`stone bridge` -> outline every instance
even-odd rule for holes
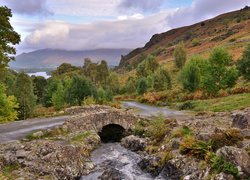
[[[95,105],[91,106],[79,107],[68,108],[66,111],[74,116],[65,122],[63,126],[69,131],[71,132],[88,131],[94,131],[100,135],[101,137],[103,132],[106,134],[110,134],[106,136],[121,136],[121,133],[128,132],[128,131],[139,118],[139,117],[131,113],[121,110],[107,106]]]

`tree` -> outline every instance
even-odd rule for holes
[[[197,90],[200,86],[201,78],[201,73],[202,73],[204,68],[203,64],[206,63],[204,59],[203,58],[199,56],[194,56],[196,57],[191,58],[189,62],[186,64],[185,65],[181,71],[180,74],[179,78],[183,86],[183,88],[191,92],[193,92]]]
[[[15,45],[19,43],[20,41],[20,35],[16,32],[14,30],[10,23],[10,18],[12,17],[12,13],[11,10],[6,7],[0,6],[0,49],[0,72],[2,72],[5,67],[7,67],[9,62],[12,60],[14,60],[14,57],[10,57],[9,55],[13,55],[16,54],[16,50],[15,49],[12,45]]]
[[[74,76],[70,81],[67,86],[65,91],[66,97],[66,102],[71,105],[81,105],[83,100],[87,97],[90,96],[94,96],[95,94],[95,89],[93,85],[89,80],[84,77],[80,76]]]
[[[218,93],[220,89],[225,89],[234,85],[238,77],[238,73],[235,66],[230,66],[232,61],[231,57],[226,49],[225,49],[221,47],[216,47],[218,48],[214,48],[210,54],[209,61],[205,68],[204,69],[204,74],[202,80],[202,87],[207,93],[212,94],[216,94]]]
[[[243,53],[243,56],[241,60],[239,60],[237,66],[240,73],[245,79],[250,80],[250,44],[248,44]]]
[[[136,89],[138,94],[141,95],[145,93],[147,91],[148,87],[146,78],[140,78],[137,82],[137,88]]]
[[[34,89],[32,81],[30,77],[26,74],[22,72],[18,74],[15,84],[15,89],[14,94],[16,97],[19,104],[19,118],[25,119],[29,117],[32,113],[35,107],[37,98],[35,97],[33,88]]]
[[[132,94],[136,92],[136,82],[134,77],[129,77],[127,81],[126,82],[125,86],[123,88],[125,92],[125,93]]]
[[[182,44],[181,42],[179,45],[178,44],[174,51],[174,58],[176,67],[180,69],[183,67],[186,61],[187,57],[186,52],[184,46],[183,42]]]
[[[142,77],[146,77],[152,74],[158,69],[159,65],[159,63],[157,62],[155,57],[151,55],[149,55],[144,61],[139,64],[136,70],[137,70],[137,76]]]
[[[40,76],[36,76],[32,78],[34,86],[34,92],[37,97],[37,99],[38,103],[42,103],[43,95],[45,90],[46,84],[47,86],[47,81],[44,77]]]
[[[13,96],[7,96],[5,92],[6,90],[5,86],[4,85],[0,83],[0,123],[11,121],[13,121],[17,119],[17,116],[18,114],[16,109],[18,108],[18,104],[15,97]]]
[[[54,71],[52,73],[53,76],[60,76],[64,75],[65,76],[67,75],[71,77],[72,76],[77,73],[75,72],[78,71],[77,74],[80,70],[80,68],[72,65],[68,63],[64,63],[62,64]]]
[[[57,91],[58,86],[58,82],[59,84],[60,82],[61,81],[56,78],[52,78],[54,77],[50,78],[49,78],[47,82],[47,85],[45,86],[45,90],[44,90],[42,99],[42,103],[45,107],[49,107],[53,105],[52,98],[53,94]]]
[[[100,61],[102,62],[97,66],[97,80],[101,85],[105,87],[107,83],[107,79],[109,75],[109,71],[107,63],[105,60]]]
[[[52,98],[52,102],[55,108],[58,110],[62,109],[65,105],[65,89],[62,83],[63,82],[59,82],[57,85],[57,90],[53,93]]]
[[[116,72],[111,72],[107,80],[107,89],[108,89],[114,94],[118,94],[120,91],[120,85],[118,75]]]
[[[102,104],[106,102],[112,101],[113,97],[111,91],[107,90],[106,92],[101,86],[99,89],[98,87],[97,94],[97,102],[100,104]]]
[[[154,75],[154,81],[153,86],[156,91],[161,91],[166,89],[171,88],[171,78],[167,70],[163,68],[159,68]]]

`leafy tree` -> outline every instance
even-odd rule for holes
[[[15,85],[15,89],[14,94],[16,97],[19,104],[19,118],[25,119],[29,117],[32,113],[35,107],[37,98],[36,97],[34,94],[34,89],[33,84],[31,79],[27,74],[23,73],[19,73],[16,80]]]
[[[245,79],[250,80],[250,44],[248,44],[243,53],[243,57],[242,58],[238,63],[238,69],[241,75],[243,75]]]
[[[151,55],[149,55],[144,61],[139,64],[136,70],[137,70],[137,76],[142,77],[147,77],[147,76],[152,74],[158,69],[159,65],[159,63],[157,62],[155,57]]]
[[[154,75],[154,83],[153,85],[155,90],[157,91],[161,91],[166,89],[171,88],[171,78],[167,70],[162,68],[159,68],[155,74]]]
[[[68,63],[64,63],[60,65],[56,70],[52,72],[52,76],[62,76],[62,75],[71,77],[72,76],[79,73],[80,72],[80,68],[79,68]]]
[[[140,78],[137,82],[137,88],[136,89],[138,94],[140,94],[140,95],[145,93],[147,91],[148,87],[146,78]]]
[[[11,121],[13,121],[17,119],[17,116],[18,114],[16,110],[18,108],[18,104],[15,97],[13,96],[7,96],[5,92],[6,90],[5,86],[4,85],[0,83],[0,123]]]
[[[102,104],[106,102],[112,101],[113,97],[111,91],[107,90],[106,92],[102,87],[100,88],[98,88],[97,93],[97,102],[100,104]]]
[[[12,17],[12,13],[11,10],[6,7],[0,6],[0,49],[0,73],[4,71],[2,70],[9,65],[7,64],[12,60],[14,60],[14,57],[10,57],[9,55],[13,55],[16,54],[16,50],[15,49],[12,45],[15,45],[19,43],[20,41],[20,35],[16,32],[14,30],[10,23],[10,18]],[[1,73],[0,76],[2,76]]]
[[[40,76],[36,76],[32,78],[34,86],[34,92],[37,97],[38,103],[42,103],[43,95],[45,90],[46,84],[47,86],[47,81],[44,77]]]
[[[227,51],[223,48],[219,47],[213,49],[210,55],[209,62],[206,66],[205,68],[203,77],[202,82],[202,87],[207,93],[212,94],[217,94],[220,89],[224,89],[230,87],[232,87],[235,83],[238,77],[238,73],[235,66],[231,67],[230,66],[232,61],[231,57]]]
[[[131,77],[130,76],[126,82],[125,86],[124,87],[124,91],[129,94],[132,94],[136,92],[136,83],[135,78]]]
[[[43,93],[42,102],[42,103],[45,107],[49,107],[53,105],[52,98],[53,94],[57,91],[58,85],[59,82],[60,84],[60,80],[59,80],[55,78],[49,78],[47,82],[47,84]]]
[[[118,75],[116,72],[111,72],[107,80],[107,87],[108,85],[107,89],[108,89],[114,94],[118,94],[120,91],[120,85]]]
[[[52,98],[52,102],[55,108],[58,110],[62,109],[65,105],[65,89],[62,83],[63,82],[59,82],[57,85],[57,90],[53,93]]]
[[[196,57],[191,58],[189,62],[184,66],[180,74],[180,76],[179,78],[183,86],[183,88],[191,92],[193,92],[199,88],[200,86],[201,78],[203,70],[205,66],[205,63],[207,63],[203,58],[199,56],[194,56]]]
[[[182,44],[181,42],[179,45],[178,44],[174,51],[174,58],[176,67],[180,69],[183,67],[186,61],[187,57],[186,52],[184,46],[183,42]]]
[[[94,96],[95,94],[95,89],[91,82],[87,79],[85,77],[79,76],[74,76],[70,81],[66,88],[66,102],[71,105],[81,105],[84,99],[89,96]]]
[[[97,80],[101,85],[106,86],[107,82],[107,79],[109,75],[109,71],[107,63],[105,60],[100,61],[102,62],[97,66]]]

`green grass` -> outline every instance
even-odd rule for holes
[[[217,112],[230,111],[250,107],[250,93],[247,93],[243,94],[238,94],[225,97],[211,99],[205,100],[197,100],[191,101],[194,105],[194,111],[210,111]]]
[[[78,134],[71,138],[71,141],[74,142],[81,142],[86,138],[91,135],[91,132],[87,131],[83,132],[79,134]]]

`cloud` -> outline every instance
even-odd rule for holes
[[[192,7],[187,7],[178,9],[176,12],[171,15],[166,17],[166,20],[171,28],[173,28],[188,25],[204,20],[208,19],[223,13],[229,12],[234,10],[238,10],[242,8],[246,5],[250,4],[249,0],[194,0],[191,6]]]
[[[33,15],[39,15],[43,16],[52,15],[53,13],[49,10],[48,9],[46,5],[46,0],[0,0],[0,4],[5,5],[12,9],[14,13],[20,14]]]
[[[149,39],[153,34],[161,32],[168,29],[166,25],[165,20],[166,15],[170,13],[169,11],[165,11],[144,18],[140,15],[137,14],[122,20],[108,21],[104,21],[88,24],[75,24],[57,21],[49,21],[35,26],[33,31],[27,36],[22,44],[23,48],[28,49],[36,49],[51,48],[55,49],[78,50],[88,49],[107,48],[134,48],[142,45],[149,40]]]
[[[159,10],[164,1],[165,0],[122,0],[119,5],[118,7],[122,9],[123,10],[127,11],[131,11],[148,12],[148,11],[150,12]]]

